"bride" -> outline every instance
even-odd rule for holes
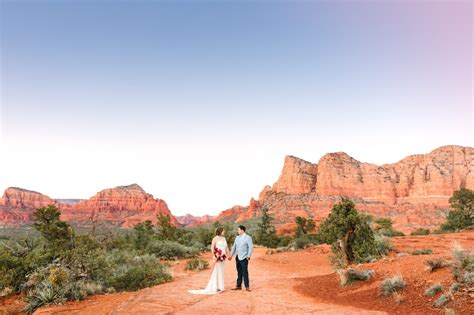
[[[229,257],[229,251],[226,240],[224,236],[224,229],[221,227],[216,229],[215,233],[216,235],[213,239],[211,245],[211,250],[213,254],[213,257],[211,265],[211,276],[207,285],[205,289],[199,290],[189,290],[190,293],[197,294],[215,294],[219,292],[224,290],[224,263],[227,257]]]

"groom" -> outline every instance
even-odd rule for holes
[[[238,234],[239,234],[236,238],[232,247],[230,255],[228,259],[231,260],[233,256],[237,253],[236,260],[236,265],[238,274],[237,283],[236,287],[231,290],[242,290],[242,278],[244,279],[244,283],[246,288],[246,291],[250,291],[249,282],[248,269],[248,265],[253,249],[253,244],[251,236],[250,236],[245,233],[246,229],[242,224],[238,228]]]

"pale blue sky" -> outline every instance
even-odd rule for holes
[[[1,1],[1,165],[0,189],[15,186],[36,190],[55,198],[88,198],[100,189],[136,182],[153,195],[167,201],[173,213],[213,214],[236,204],[245,204],[267,184],[272,184],[279,175],[285,155],[290,154],[315,162],[326,152],[345,151],[357,159],[380,164],[394,162],[409,154],[428,152],[439,146],[448,144],[473,145],[472,76],[472,2],[468,1],[147,1]]]

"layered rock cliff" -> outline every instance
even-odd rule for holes
[[[380,165],[360,162],[343,152],[329,153],[323,156],[316,165],[292,156],[286,156],[280,178],[271,186],[266,186],[259,195],[259,200],[255,202],[268,208],[275,219],[276,225],[284,229],[293,223],[296,216],[312,217],[317,221],[325,220],[335,202],[342,196],[350,197],[355,201],[358,209],[378,216],[390,217],[394,220],[396,228],[407,231],[420,227],[437,228],[440,223],[444,222],[449,206],[448,200],[454,191],[463,188],[474,189],[474,148],[451,145],[440,147],[427,154],[412,155],[396,163]],[[237,222],[259,215],[253,205],[240,210]]]
[[[152,195],[147,193],[138,184],[134,184],[127,186],[121,186],[101,191],[89,199],[71,203],[57,203],[47,196],[34,192],[16,188],[10,188],[6,190],[4,195],[0,202],[0,225],[6,226],[10,225],[27,224],[31,222],[31,214],[36,208],[52,204],[56,204],[61,211],[61,218],[66,221],[70,221],[87,225],[93,222],[107,222],[113,225],[125,227],[131,227],[137,223],[149,220],[156,222],[156,216],[159,214],[170,216],[173,224],[177,224],[177,220],[171,213],[165,201],[160,199],[155,199]]]
[[[19,225],[31,222],[31,214],[33,209],[49,205],[55,202],[47,196],[37,192],[15,187],[10,187],[5,190],[2,198],[0,198],[0,226],[12,226]]]

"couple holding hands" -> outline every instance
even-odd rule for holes
[[[213,253],[213,260],[211,276],[205,289],[201,290],[189,290],[190,293],[197,294],[215,294],[224,291],[224,264],[226,259],[231,260],[234,255],[236,255],[237,280],[236,287],[231,290],[242,290],[242,281],[243,279],[246,291],[250,291],[249,282],[248,267],[253,249],[253,244],[252,237],[247,234],[245,226],[240,225],[237,230],[238,235],[235,240],[230,252],[224,235],[225,231],[223,228],[216,228],[216,236],[212,239],[211,249]]]

